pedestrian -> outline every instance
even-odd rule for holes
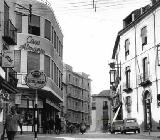
[[[52,116],[50,120],[49,119],[49,123],[50,127],[49,125],[50,129],[50,134],[53,132],[54,128],[54,120]]]
[[[55,132],[56,134],[60,134],[61,128],[61,120],[58,115],[56,115],[55,120]]]
[[[18,129],[19,121],[19,116],[16,112],[16,107],[14,106],[12,106],[10,111],[8,115],[7,114],[6,119],[5,126],[8,140],[14,140],[15,135]]]
[[[80,130],[81,134],[84,134],[86,131],[86,125],[83,119],[82,122],[80,125]]]

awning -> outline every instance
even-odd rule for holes
[[[116,119],[117,117],[121,107],[123,106],[121,105],[120,105],[117,110],[112,120],[112,124]]]

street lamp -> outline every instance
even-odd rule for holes
[[[109,74],[110,72],[110,83],[112,86],[115,82],[115,79],[116,71],[117,70],[114,69],[110,70]]]

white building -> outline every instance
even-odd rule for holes
[[[119,69],[115,68],[117,73],[116,74],[120,80],[117,85],[115,85],[117,94],[120,90],[122,97],[122,102],[123,118],[133,117],[137,119],[142,131],[147,130],[150,126],[153,131],[157,131],[160,125],[159,123],[160,119],[160,104],[158,98],[160,95],[160,58],[159,54],[160,46],[160,33],[159,35],[160,29],[160,1],[156,0],[151,2],[151,4],[141,8],[134,11],[130,14],[123,20],[124,26],[122,30],[118,32],[117,38],[115,44],[113,51],[112,59],[114,59],[116,65],[119,65]]]

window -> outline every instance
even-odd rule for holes
[[[56,73],[57,69],[56,68],[56,64],[54,62],[54,81],[56,84]]]
[[[96,102],[92,102],[92,110],[96,110]]]
[[[29,16],[28,18],[28,33],[31,34],[35,35],[40,36],[40,17],[35,15],[31,15],[31,20]]]
[[[108,102],[107,101],[103,101],[103,109],[108,109]]]
[[[129,54],[129,47],[130,43],[129,39],[126,39],[125,42],[125,57],[126,59]]]
[[[45,38],[48,38],[46,39],[51,40],[51,25],[50,21],[46,20],[45,21]]]
[[[16,12],[16,24],[17,32],[20,33],[22,32],[22,13]]]
[[[4,21],[8,21],[9,19],[9,7],[5,1],[4,3]]]
[[[57,45],[56,41],[57,43],[57,39],[56,35],[57,37],[55,30],[54,33],[54,47],[56,50],[56,43]]]
[[[131,111],[131,107],[132,101],[131,103],[131,98],[132,97],[128,96],[126,98],[125,106],[128,113],[132,112]]]
[[[27,72],[30,72],[32,70],[40,70],[40,54],[32,52],[29,52],[28,50],[27,59]]]
[[[20,72],[21,60],[21,51],[19,50],[14,50],[14,69],[16,72]]]
[[[141,29],[141,33],[142,45],[142,49],[143,51],[143,46],[147,44],[147,26],[146,26]]]
[[[54,42],[54,29],[52,25],[52,45]]]
[[[47,77],[50,77],[50,57],[46,55],[44,57],[44,71]]]
[[[53,80],[54,76],[54,61],[52,59],[51,68],[51,77]]]
[[[2,18],[1,15],[2,17],[2,12],[0,12],[0,29],[2,25]]]
[[[126,67],[126,87],[129,88],[130,88],[130,67],[128,67],[130,66]]]
[[[147,80],[148,76],[148,60],[146,56],[143,60],[143,81]]]

